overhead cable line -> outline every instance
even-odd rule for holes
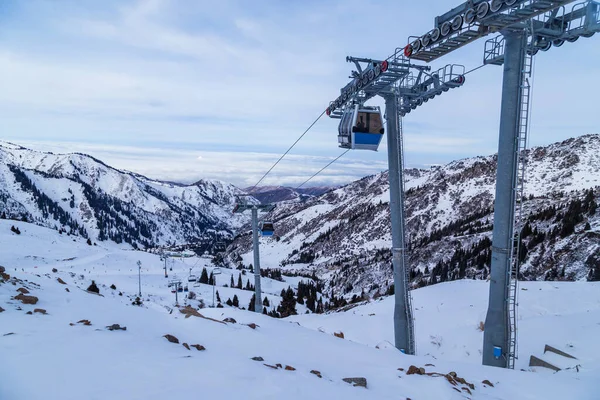
[[[259,180],[247,193],[252,193],[256,188],[281,161],[310,130],[317,123],[321,117],[325,114],[326,110],[324,110],[311,124],[298,138],[281,156],[269,169]],[[296,188],[298,189],[307,183],[340,158],[347,153],[348,149],[340,155],[338,157],[328,164],[315,174]],[[466,72],[462,75],[466,75],[479,69],[486,65],[483,64]],[[391,55],[388,59],[392,57]]]
[[[323,171],[335,162],[349,151],[351,149],[347,149],[347,150],[340,154],[340,155],[330,162],[324,167],[305,181],[294,190],[297,190],[307,183]]]
[[[291,150],[308,132],[317,122],[325,113],[325,109],[312,123],[304,132],[286,151],[260,179],[247,193],[251,193],[264,179]]]

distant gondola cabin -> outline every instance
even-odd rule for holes
[[[260,231],[262,236],[273,236],[274,232],[274,227],[272,222],[262,222],[260,226]]]

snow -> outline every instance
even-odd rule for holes
[[[167,285],[162,264],[157,255],[125,249],[108,242],[89,247],[83,239],[25,223],[0,219],[0,252],[5,271],[20,281],[0,284],[0,306],[6,310],[0,314],[0,399],[18,400],[123,399],[158,399],[200,396],[213,399],[322,399],[467,399],[597,399],[597,377],[600,370],[600,351],[596,345],[600,332],[600,285],[593,283],[528,282],[521,286],[519,316],[520,357],[515,371],[480,366],[482,333],[476,329],[485,316],[487,285],[482,281],[461,281],[441,284],[413,291],[418,356],[405,356],[392,347],[393,298],[385,298],[338,313],[300,315],[278,320],[232,307],[199,309],[203,316],[220,320],[232,316],[238,323],[223,323],[196,317],[185,318],[174,306],[174,297]],[[409,365],[424,367],[427,372],[454,372],[476,386],[471,394],[457,392],[445,378],[404,374]],[[196,276],[204,266],[211,271],[210,259],[194,257],[176,260],[169,274],[186,280],[190,267]],[[301,277],[279,282],[263,278],[263,289],[273,303],[279,303],[278,292],[288,285],[296,286]],[[558,373],[526,365],[530,354],[569,368]],[[12,298],[22,286],[40,299],[35,306],[21,304]],[[217,286],[223,301],[236,293],[245,307],[252,292]],[[546,343],[577,356],[578,360],[564,360],[542,351]],[[138,290],[137,260],[142,261],[142,307],[130,305]],[[207,351],[189,350],[162,337],[169,333],[183,342],[204,345]],[[192,289],[208,304],[212,304],[212,287],[205,285]],[[346,377],[366,377],[368,388],[353,387],[341,380]],[[239,271],[223,269],[217,285],[236,280]],[[101,296],[84,291],[93,278],[99,284]],[[104,328],[115,323],[128,327],[126,331],[109,331]],[[278,363],[295,367],[295,371],[268,368]],[[47,309],[48,315],[25,313],[35,308]],[[22,235],[11,233],[10,225],[18,225]],[[331,333],[343,331],[346,339],[335,338]],[[91,320],[91,327],[76,323],[83,319]],[[318,369],[324,377],[320,379],[309,371]],[[482,380],[489,379],[495,387],[483,386]],[[250,360],[256,356],[264,357],[264,363]],[[257,323],[256,330],[243,324]],[[56,282],[59,276],[67,285]]]

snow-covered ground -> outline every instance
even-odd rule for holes
[[[520,285],[519,358],[516,371],[480,366],[482,334],[478,327],[485,317],[487,286],[483,281],[463,281],[441,284],[413,291],[418,356],[405,356],[392,347],[393,298],[386,298],[342,312],[325,315],[305,314],[278,320],[235,308],[206,308],[198,311],[205,317],[186,317],[174,307],[175,297],[167,286],[162,263],[156,255],[130,250],[107,242],[89,247],[84,240],[28,224],[0,219],[0,263],[12,278],[0,288],[0,349],[0,400],[128,399],[202,398],[219,399],[467,399],[598,399],[600,369],[600,284],[537,282]],[[241,306],[247,307],[252,292],[222,287],[233,276],[236,283],[239,271],[223,269],[216,285],[222,300],[238,295]],[[175,261],[169,279],[176,275],[186,281],[190,266],[198,277],[202,268],[213,269],[209,259],[191,258]],[[278,304],[280,290],[298,284],[299,278],[286,278],[286,283],[263,279],[262,288],[273,306]],[[467,384],[452,384],[445,376],[407,375],[406,370],[412,365],[445,374],[453,371],[475,387],[466,391]],[[528,367],[529,355],[537,356],[564,368],[560,372]],[[21,287],[40,299],[36,305],[26,305],[13,298]],[[188,285],[207,305],[212,303],[212,286],[198,286]],[[577,361],[543,353],[545,343],[575,355]],[[138,291],[138,260],[142,262],[142,306],[130,305]],[[364,376],[368,388],[354,387],[341,379]],[[100,285],[100,296],[84,291],[93,279]],[[205,351],[184,348],[183,343],[204,345]],[[180,292],[179,303],[198,306],[198,300],[185,300]],[[112,323],[127,327],[127,331],[105,329]],[[178,337],[180,344],[170,343],[164,336],[168,334]],[[45,309],[47,313],[26,314],[36,308]],[[21,235],[10,232],[11,224],[19,227]],[[220,323],[226,317],[234,318],[237,323]],[[343,331],[345,339],[336,338],[333,333]],[[242,275],[244,285],[253,276]],[[92,323],[88,326],[77,322],[86,319]],[[487,378],[495,387],[482,384]],[[253,361],[251,357],[262,357],[265,361]],[[254,330],[248,323],[258,324]]]

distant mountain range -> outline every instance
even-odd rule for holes
[[[335,187],[324,186],[320,187],[314,187],[294,189],[295,188],[280,186],[262,186],[264,187],[248,188],[244,190],[264,204],[281,202],[285,201],[306,200],[312,197],[319,196],[331,190],[335,189]]]
[[[113,168],[90,156],[82,154],[58,154],[38,152],[6,142],[0,142],[0,217],[26,219],[37,224],[80,235],[93,240],[111,240],[118,243],[125,242],[137,247],[149,247],[161,245],[197,242],[204,243],[223,238],[231,238],[236,230],[246,222],[248,217],[231,212],[236,200],[234,196],[243,192],[232,185],[216,180],[201,180],[191,185],[184,185],[150,179],[141,175]]]

